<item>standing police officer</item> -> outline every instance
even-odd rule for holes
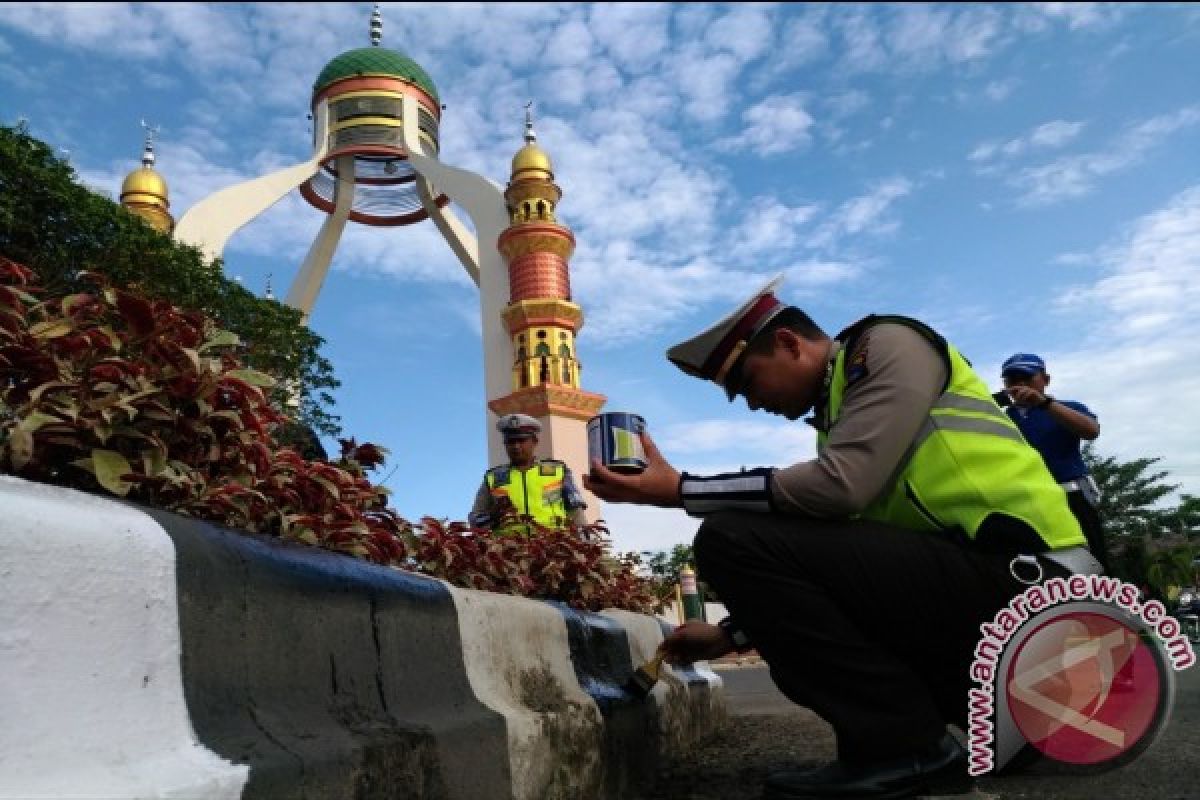
[[[1107,572],[1110,568],[1102,522],[1098,510],[1100,492],[1081,455],[1082,440],[1095,440],[1101,431],[1096,415],[1084,404],[1074,401],[1056,399],[1045,392],[1050,381],[1044,360],[1036,354],[1016,353],[1003,363],[1001,371],[1006,393],[1012,400],[1005,410],[1028,441],[1041,455],[1051,473],[1067,493],[1068,504],[1080,523],[1091,550]]]
[[[542,425],[535,418],[521,414],[511,414],[500,418],[497,423],[510,463],[504,466],[493,467],[486,472],[467,520],[476,527],[494,528],[501,524],[506,514],[516,514],[516,519],[498,529],[507,532],[531,533],[529,522],[534,521],[546,528],[564,527],[569,524],[580,526],[587,524],[584,512],[586,504],[567,465],[563,461],[535,458],[535,451]]]
[[[764,798],[894,797],[962,790],[968,783],[965,751],[946,728],[952,722],[965,730],[972,655],[982,624],[1038,577],[1093,570],[1094,563],[1063,493],[963,356],[930,327],[909,318],[868,316],[831,339],[804,312],[775,299],[776,278],[728,317],[668,351],[668,358],[687,374],[719,384],[731,401],[741,394],[750,410],[761,409],[795,420],[814,410],[818,449],[815,460],[712,476],[681,474],[664,459],[648,435],[642,435],[649,466],[639,475],[620,475],[594,461],[584,483],[603,500],[681,508],[704,519],[693,544],[700,574],[720,595],[731,615],[716,625],[692,621],[676,629],[664,642],[668,660],[680,664],[754,647],[770,666],[772,678],[789,699],[814,710],[834,727],[838,760],[813,772],[778,772],[768,776]]]

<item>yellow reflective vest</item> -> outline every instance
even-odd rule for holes
[[[486,475],[487,484],[494,502],[506,498],[510,501],[518,514],[530,516],[543,526],[552,528],[566,525],[570,515],[566,508],[563,491],[566,466],[562,461],[542,460],[525,469],[516,468],[510,465],[489,469]]]
[[[835,424],[841,410],[846,383],[846,358],[859,334],[880,322],[903,324],[922,334],[936,348],[948,366],[949,379],[898,466],[891,481],[859,516],[910,529],[962,533],[975,542],[982,532],[991,540],[1027,526],[1052,550],[1086,544],[1079,524],[1069,508],[1065,493],[1054,480],[1039,453],[1025,441],[1016,426],[992,399],[989,389],[964,357],[942,337],[919,321],[897,316],[872,316],[859,321],[836,337],[844,345],[835,358],[827,392],[826,431]],[[1007,549],[1002,541],[985,541],[989,549]],[[818,432],[818,448],[825,446],[826,433]]]

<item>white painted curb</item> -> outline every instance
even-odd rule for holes
[[[721,724],[728,716],[722,678],[710,668],[708,662],[697,662],[685,670],[673,668],[665,664],[660,679],[651,692],[657,711],[657,728],[664,755],[669,757],[687,755],[698,738],[710,732],[714,724]],[[605,609],[602,614],[614,620],[625,629],[629,645],[631,661],[635,668],[651,659],[664,637],[658,618],[617,609]],[[703,680],[708,690],[701,692],[691,692],[687,685]]]
[[[545,800],[602,796],[603,787],[604,721],[594,700],[580,688],[570,656],[566,625],[561,612],[541,601],[458,588],[446,583],[458,612],[465,666],[470,684],[480,702],[506,718],[513,800]]]
[[[180,666],[181,647],[176,599],[175,556],[170,538],[151,517],[115,502],[91,495],[0,475],[0,504],[4,517],[4,538],[0,545],[0,791],[0,798],[27,800],[37,798],[201,798],[216,800],[241,797],[249,768],[229,763],[199,743],[192,729],[184,698]]]

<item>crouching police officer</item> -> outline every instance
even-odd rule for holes
[[[516,518],[497,530],[527,534],[533,532],[529,522],[533,520],[547,529],[586,524],[584,512],[586,504],[569,468],[563,461],[535,458],[535,451],[542,425],[535,418],[521,414],[508,414],[497,421],[510,464],[491,468],[486,472],[467,520],[476,527],[496,528],[505,516],[515,514]]]
[[[968,785],[966,752],[946,727],[952,722],[965,730],[972,654],[984,623],[1036,578],[1097,569],[1063,492],[964,357],[940,335],[919,321],[895,316],[867,316],[831,339],[805,313],[775,299],[776,278],[729,316],[667,352],[668,359],[687,374],[719,384],[731,401],[741,394],[751,411],[760,409],[794,420],[814,411],[818,457],[788,466],[706,476],[678,472],[643,434],[648,466],[638,475],[618,475],[594,461],[584,484],[603,500],[675,507],[704,519],[693,544],[700,575],[717,591],[731,615],[716,625],[692,621],[678,628],[663,642],[670,663],[685,663],[754,647],[770,666],[772,678],[786,696],[828,720],[836,734],[838,759],[814,772],[782,771],[768,776],[764,798],[903,797],[960,791]]]

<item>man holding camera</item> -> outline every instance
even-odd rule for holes
[[[1001,369],[1005,390],[994,395],[1027,440],[1042,456],[1052,474],[1067,493],[1069,506],[1079,521],[1093,554],[1108,572],[1110,568],[1102,523],[1098,512],[1099,490],[1081,455],[1082,440],[1092,441],[1098,437],[1100,430],[1096,415],[1081,402],[1058,400],[1045,392],[1051,377],[1046,373],[1044,360],[1033,353],[1016,353],[1006,360]]]

